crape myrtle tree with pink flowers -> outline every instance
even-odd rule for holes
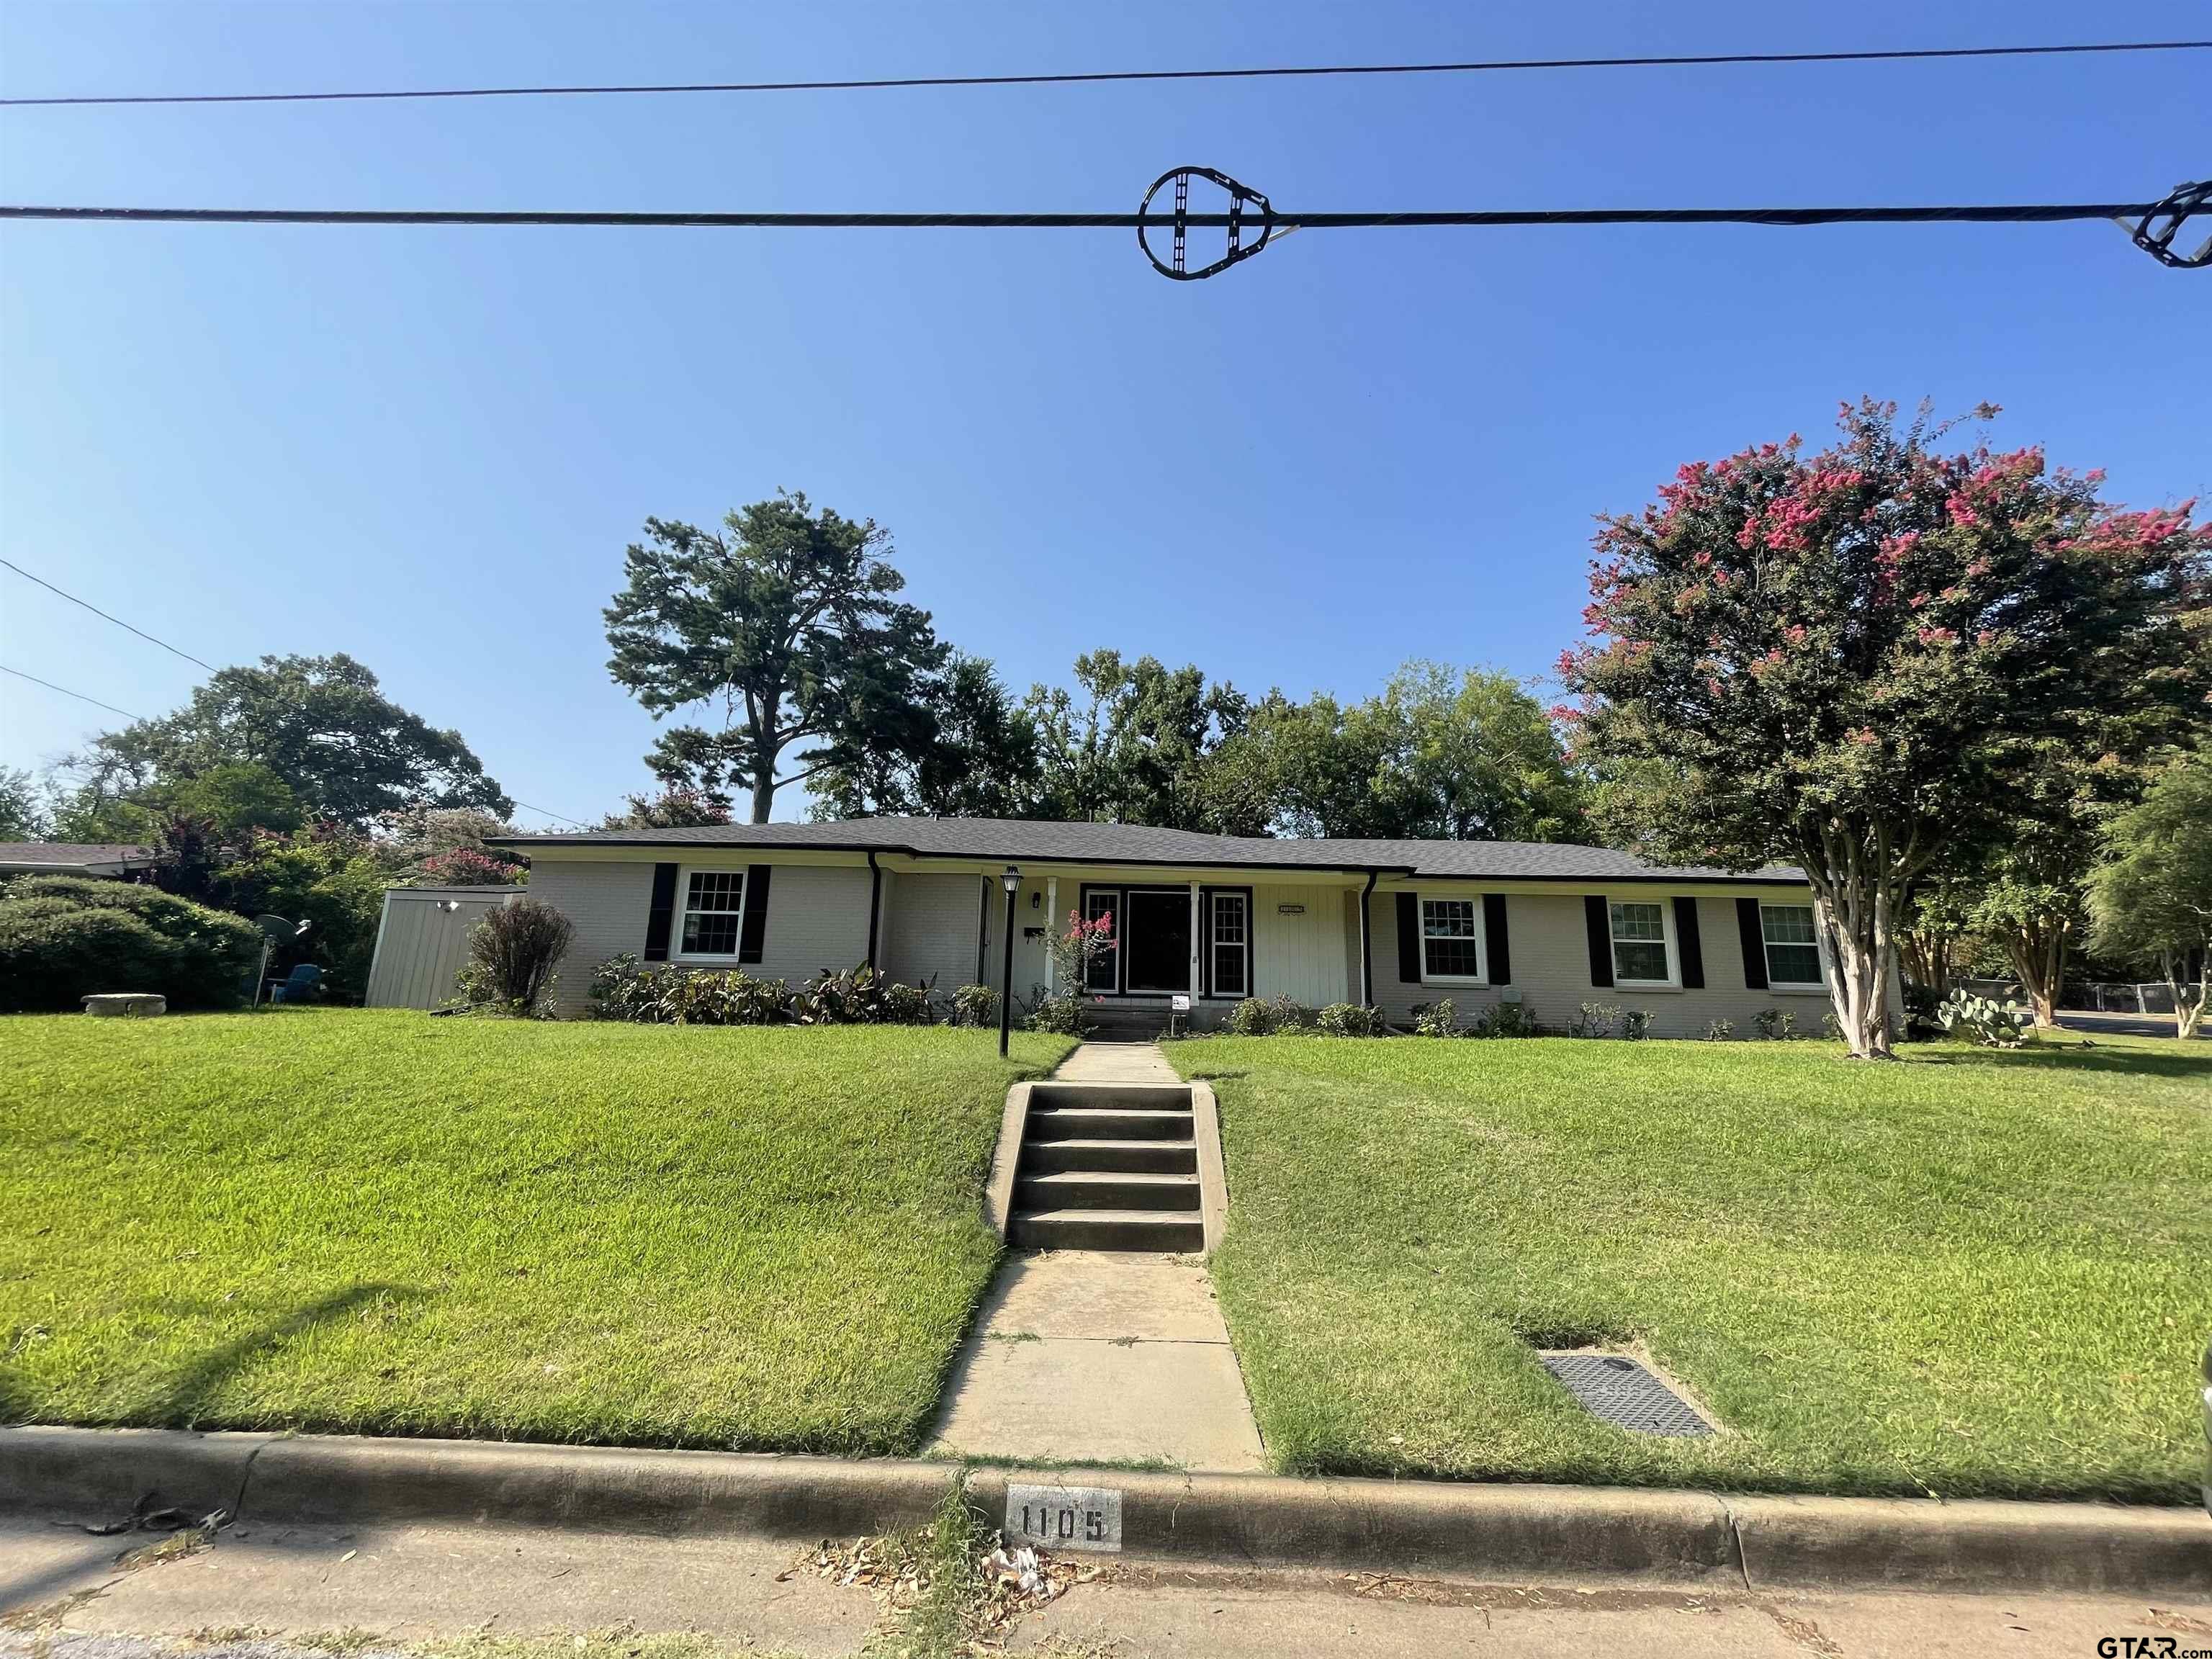
[[[2089,753],[2155,709],[2205,711],[2202,649],[2184,623],[2205,601],[2212,529],[2192,528],[2190,507],[2130,513],[2098,500],[2101,475],[2049,468],[2040,450],[1940,452],[1954,425],[1869,400],[1841,409],[1838,443],[1808,457],[1797,436],[1682,469],[1641,514],[1605,520],[1595,538],[1587,640],[1559,660],[1578,757],[1607,780],[1599,810],[1614,839],[1660,860],[1743,869],[1779,860],[1804,868],[1832,963],[1835,1013],[1854,1057],[1889,1056],[1888,995],[1903,908],[1915,882],[1947,851],[2016,833],[2049,744]]]

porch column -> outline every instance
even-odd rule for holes
[[[1372,992],[1370,897],[1377,881],[1377,872],[1370,871],[1359,896],[1359,931],[1361,961],[1361,993],[1363,1006],[1374,1006]]]
[[[1056,956],[1052,945],[1056,937],[1058,912],[1056,874],[1048,874],[1047,881],[1047,895],[1046,902],[1047,918],[1045,984],[1048,996],[1053,994],[1056,988]]]
[[[1188,988],[1194,1002],[1200,994],[1201,983],[1199,972],[1200,959],[1200,887],[1199,883],[1192,882],[1189,885],[1190,904],[1190,955],[1188,965]]]

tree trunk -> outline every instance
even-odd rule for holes
[[[2048,927],[2033,924],[2016,925],[2006,936],[2007,951],[2028,1002],[2036,1027],[2047,1030],[2056,1028],[2056,1001],[2062,991],[2067,948],[2068,924],[2063,921]]]
[[[2188,952],[2181,953],[2179,959],[2172,951],[2161,952],[2162,974],[2173,998],[2178,1040],[2191,1041],[2203,1022],[2209,1006],[2212,1006],[2212,953],[2209,951],[2197,988],[2197,994],[2192,1002],[2187,997]]]
[[[751,790],[750,822],[758,824],[769,822],[776,787],[772,766],[757,770]]]
[[[1800,860],[1814,891],[1816,930],[1829,949],[1830,993],[1837,1022],[1853,1058],[1893,1059],[1889,988],[1898,956],[1897,921],[1909,882],[1934,854],[1920,849],[1918,834],[1911,836],[1901,856],[1893,852],[1888,828],[1877,823],[1854,829],[1832,820],[1800,837]]]

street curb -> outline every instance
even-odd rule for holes
[[[1601,1577],[1750,1586],[2212,1595],[2212,1521],[2201,1510],[2083,1504],[1745,1496],[1658,1490],[1197,1474],[1111,1469],[1027,1470],[970,1469],[965,1492],[988,1523],[1002,1520],[1009,1485],[1104,1487],[1119,1492],[1125,1554],[1225,1565],[1290,1566],[1498,1580]],[[230,1510],[253,1524],[375,1524],[440,1521],[558,1527],[589,1531],[820,1540],[921,1526],[960,1476],[951,1463],[476,1442],[27,1427],[0,1429],[0,1510],[58,1511],[86,1522],[118,1519],[149,1491],[167,1504]]]

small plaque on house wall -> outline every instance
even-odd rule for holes
[[[1285,915],[1295,915],[1305,914],[1306,908],[1304,904],[1295,902],[1284,902],[1278,905],[1278,914]]]

